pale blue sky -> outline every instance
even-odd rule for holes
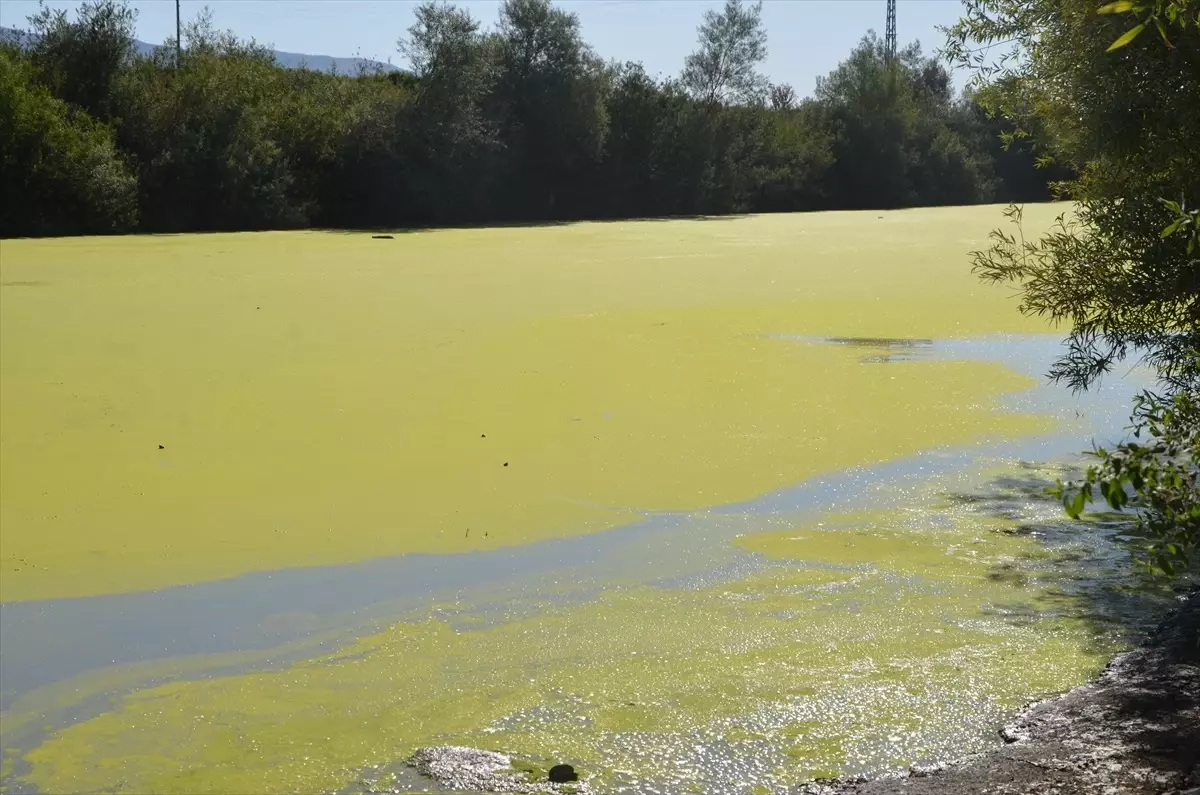
[[[216,24],[284,51],[337,56],[360,56],[403,65],[394,44],[410,25],[416,0],[182,0],[184,20],[194,17],[206,4],[213,9]],[[769,35],[769,56],[763,68],[774,83],[790,82],[801,96],[812,93],[816,77],[831,71],[870,27],[883,34],[886,0],[765,0],[763,14]],[[696,29],[706,9],[719,7],[722,0],[557,0],[557,4],[579,15],[584,38],[606,59],[641,61],[652,75],[678,75],[685,56],[695,45]],[[934,27],[956,21],[961,9],[960,0],[898,0],[898,28],[901,45],[918,38],[928,54],[943,40]],[[136,0],[132,4],[138,11],[138,38],[156,44],[174,33],[174,0]],[[0,26],[23,27],[27,16],[37,10],[37,0],[3,0],[0,4]],[[489,25],[496,19],[499,0],[459,0],[459,4]],[[49,0],[53,7],[74,7],[72,0]]]

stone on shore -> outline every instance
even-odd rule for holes
[[[535,795],[542,793],[587,793],[589,789],[586,782],[574,781],[563,784],[546,781],[530,781],[527,772],[514,769],[512,758],[501,753],[462,746],[433,746],[417,749],[407,763],[421,774],[450,789],[475,792],[512,793]]]

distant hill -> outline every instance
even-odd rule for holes
[[[369,70],[381,70],[386,72],[399,71],[398,67],[387,63],[362,58],[304,54],[279,51],[273,51],[276,63],[283,67],[293,69],[306,68],[311,70],[328,72],[336,68],[337,72],[345,74],[355,73],[361,66]],[[0,42],[13,42],[23,45],[33,40],[33,35],[13,28],[0,27]],[[139,54],[149,55],[159,46],[135,39],[135,46]]]

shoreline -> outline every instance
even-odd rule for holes
[[[998,732],[1005,744],[982,753],[949,761],[912,765],[906,774],[876,778],[817,780],[788,790],[795,795],[1200,795],[1200,586],[1189,590],[1139,647],[1113,657],[1097,677],[1069,691],[1027,705]],[[431,747],[420,749],[407,766],[418,768],[420,777],[459,791],[490,792],[569,792],[542,780],[514,777],[509,757],[469,747]],[[494,755],[502,760],[479,771],[466,757]],[[422,769],[419,760],[426,757],[444,762],[437,771]],[[364,792],[399,792],[403,790],[369,785]]]
[[[1005,745],[979,755],[948,762],[912,766],[906,776],[889,778],[819,781],[799,786],[794,795],[1016,795],[1026,793],[1051,795],[1200,795],[1200,588],[1193,587],[1140,647],[1114,657],[1098,677],[1064,694],[1027,705],[1012,722],[999,731]]]

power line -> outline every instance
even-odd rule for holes
[[[972,49],[962,50],[966,54],[971,54],[989,50],[994,47],[1003,46],[1003,45],[1020,41],[1020,37],[1016,37],[1012,38],[991,42]]]

